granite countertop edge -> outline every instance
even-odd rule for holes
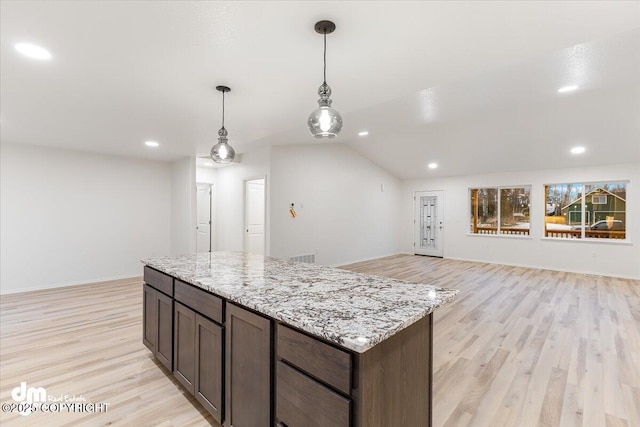
[[[454,289],[437,287],[379,276],[367,275],[337,268],[301,264],[269,257],[263,257],[266,262],[276,262],[292,264],[292,268],[303,269],[312,268],[319,272],[330,272],[338,276],[351,277],[362,276],[370,280],[394,284],[420,285],[439,294],[437,299],[419,311],[403,318],[390,327],[370,333],[365,340],[346,336],[338,331],[331,332],[329,328],[318,326],[319,321],[304,320],[301,316],[296,317],[287,313],[290,309],[274,307],[268,304],[261,304],[259,299],[252,297],[251,293],[231,293],[224,290],[229,285],[219,286],[207,282],[214,280],[211,275],[184,274],[177,268],[171,268],[156,260],[178,259],[181,257],[155,257],[140,260],[143,264],[232,302],[253,310],[283,323],[321,338],[352,351],[363,353],[425,317],[455,299],[459,291]],[[243,253],[228,253],[242,255],[249,256]],[[288,285],[278,285],[283,287]],[[196,257],[195,253],[192,258]]]

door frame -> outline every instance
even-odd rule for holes
[[[196,238],[195,242],[196,246],[196,253],[197,251],[197,235],[198,231],[197,210],[197,189],[199,185],[208,185],[210,190],[210,201],[209,205],[210,215],[210,252],[213,252],[217,250],[217,239],[218,237],[216,216],[216,206],[215,202],[216,198],[216,184],[209,182],[196,182],[196,229],[195,227]]]
[[[431,256],[445,258],[444,232],[445,212],[445,190],[415,190],[413,194],[413,250],[413,255]],[[438,193],[439,198],[438,202],[441,204],[442,218],[441,216],[440,240],[441,256],[421,254],[416,253],[417,248],[420,236],[419,226],[418,228],[419,218],[417,213],[418,209],[418,193]]]
[[[264,180],[264,190],[263,197],[264,213],[263,222],[264,226],[263,253],[264,255],[268,255],[267,248],[267,234],[268,230],[267,223],[267,199],[267,175],[257,175],[244,179],[243,197],[244,195],[243,204],[244,217],[243,224],[243,245],[243,249],[246,253],[247,247],[247,234],[248,220],[247,197],[247,184],[252,181],[260,180],[260,179]]]

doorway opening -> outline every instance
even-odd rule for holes
[[[206,183],[196,183],[196,191],[196,251],[199,253],[215,251],[213,227],[213,185]]]
[[[266,223],[265,212],[266,197],[265,190],[265,178],[252,179],[245,181],[245,231],[244,248],[245,252],[265,255],[265,221]]]

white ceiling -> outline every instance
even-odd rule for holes
[[[383,2],[379,1],[329,2],[137,2],[51,2],[1,1],[0,6],[0,106],[1,140],[160,160],[206,154],[215,142],[221,118],[221,98],[214,86],[227,83],[233,90],[226,96],[226,123],[232,145],[241,153],[273,144],[318,144],[306,131],[306,117],[317,105],[317,88],[322,80],[322,37],[314,32],[313,23],[324,18],[336,21],[337,31],[328,36],[328,82],[333,88],[334,107],[342,113],[346,125],[336,143],[345,143],[398,176],[408,178],[619,163],[640,160],[640,2],[481,2]],[[12,46],[21,40],[46,46],[54,56],[50,62],[36,62],[20,56]],[[579,158],[568,154],[570,146],[585,145],[588,151]],[[557,94],[557,88],[573,83],[581,87],[573,93]],[[142,144],[152,138],[161,146],[151,150]],[[434,160],[441,165],[434,171],[425,166]],[[371,134],[363,139],[356,134],[365,129]]]

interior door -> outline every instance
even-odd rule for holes
[[[245,192],[246,196],[245,211],[245,251],[251,253],[264,254],[265,250],[265,178],[246,181],[246,185]]]
[[[211,251],[211,184],[197,184],[197,228],[196,249],[198,253]]]
[[[415,193],[414,202],[415,211],[414,222],[414,254],[433,256],[436,257],[443,257],[444,215],[444,191],[425,191]]]

